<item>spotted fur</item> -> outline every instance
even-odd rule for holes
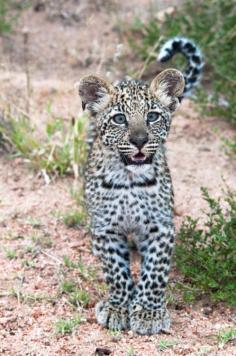
[[[111,329],[120,330],[129,328],[140,334],[153,334],[169,328],[170,321],[164,298],[170,266],[170,262],[174,241],[173,210],[173,192],[171,178],[165,154],[165,144],[170,128],[172,114],[178,105],[185,86],[183,75],[175,69],[168,69],[159,74],[150,85],[136,80],[128,79],[113,85],[96,76],[87,76],[79,82],[79,92],[84,107],[90,114],[96,132],[93,136],[86,170],[85,191],[88,210],[91,220],[91,229],[94,253],[101,259],[106,280],[109,287],[109,298],[105,301],[100,301],[95,308],[98,323]],[[139,280],[135,284],[130,269],[130,253],[127,240],[128,235],[132,235],[141,257],[141,270]]]
[[[193,88],[199,83],[204,65],[204,62],[202,54],[200,50],[193,41],[183,37],[178,36],[171,39],[166,42],[162,47],[159,52],[157,59],[160,62],[165,62],[171,59],[175,54],[180,53],[184,55],[187,60],[187,67],[183,73],[185,81],[185,88],[183,94],[184,97],[189,96]]]

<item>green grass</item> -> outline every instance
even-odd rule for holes
[[[29,244],[27,245],[26,245],[24,249],[25,251],[25,253],[32,254],[34,256],[36,256],[39,252],[38,246],[37,248],[35,245],[36,244]]]
[[[228,153],[231,154],[236,155],[236,137],[235,140],[234,138],[235,142],[231,140],[227,139],[225,139],[223,140]]]
[[[236,249],[236,195],[230,191],[225,192],[224,201],[212,198],[208,193],[206,189],[202,189],[203,198],[207,201],[209,208],[208,212],[205,212],[205,217],[203,220],[203,228],[199,227],[198,221],[188,217],[181,227],[178,236],[178,241],[175,251],[175,261],[178,268],[184,277],[184,282],[180,285],[184,290],[185,296],[185,300],[194,301],[196,296],[208,295],[212,301],[224,301],[232,305],[236,305],[236,301],[235,297],[236,293],[236,257],[235,253]]]
[[[21,266],[26,269],[31,269],[32,267],[32,269],[36,268],[36,265],[34,261],[30,259],[25,258],[25,259],[22,260]]]
[[[136,355],[135,350],[133,346],[129,346],[127,352],[127,356],[135,356]]]
[[[70,269],[76,269],[80,272],[80,276],[85,280],[89,280],[91,281],[95,280],[97,275],[96,271],[93,267],[87,266],[84,263],[80,257],[76,262],[72,260],[69,256],[64,256],[63,259],[63,261],[66,267]]]
[[[51,248],[53,246],[53,242],[51,238],[49,236],[41,235],[36,235],[36,234],[31,237],[32,241],[35,245],[36,246],[38,246],[44,249]]]
[[[234,340],[235,342],[236,338],[236,328],[232,328],[230,329],[222,330],[218,333],[217,338],[218,342],[220,347],[223,347],[225,344]]]
[[[107,293],[109,288],[107,284],[104,282],[105,283],[98,282],[100,283],[95,283],[96,292],[97,296],[101,299],[104,298]]]
[[[14,249],[7,248],[5,249],[6,257],[7,258],[10,260],[14,260],[13,259],[17,258],[17,251]]]
[[[68,293],[66,294],[74,292],[76,289],[76,285],[74,281],[68,280],[64,280],[61,282],[60,289],[62,293]]]
[[[85,280],[87,279],[94,280],[96,277],[96,271],[93,267],[87,266],[84,263],[81,257],[78,259],[77,266],[78,270],[79,270],[81,275]]]
[[[73,292],[71,293],[69,298],[68,300],[73,306],[78,307],[82,307],[86,308],[88,306],[90,299],[89,293],[84,289],[80,288],[82,289],[77,289]]]
[[[14,2],[11,0],[0,0],[0,34],[4,33],[8,33],[12,31],[12,27],[15,21],[16,21],[17,15],[12,13],[11,9],[12,10],[14,6]]]
[[[66,267],[70,269],[76,269],[77,267],[77,263],[72,260],[69,256],[64,256],[63,259],[63,261]]]
[[[61,335],[67,334],[71,334],[74,329],[79,325],[80,325],[81,321],[81,317],[80,316],[76,316],[75,318],[66,319],[62,319],[58,320],[55,324],[55,329],[57,334],[63,334]]]
[[[23,292],[21,289],[13,288],[10,293],[11,296],[17,298],[17,300],[21,303],[27,304],[29,305],[33,305],[38,302],[43,302],[54,303],[57,299],[57,298],[50,295],[50,296],[45,294],[39,293],[31,293]]]
[[[77,206],[78,207],[68,210],[66,213],[62,214],[62,218],[65,225],[71,228],[74,228],[87,225],[88,218],[85,204],[83,188],[81,186],[81,182],[77,181],[75,186],[74,187],[70,189],[70,194]]]
[[[170,340],[161,339],[161,341],[160,339],[157,345],[157,349],[160,351],[164,351],[170,348],[172,348],[176,345],[176,341]]]
[[[66,294],[68,298],[68,302],[75,307],[82,307],[86,308],[90,302],[90,298],[89,294],[86,289],[82,288],[77,288],[76,284],[74,281],[70,280],[63,280],[60,285],[60,292]]]
[[[83,206],[85,205],[84,198],[84,191],[83,186],[81,186],[80,182],[77,182],[77,186],[70,189],[70,194],[71,196],[74,200],[78,206]]]
[[[209,354],[211,347],[207,346],[203,346],[201,348],[200,346],[200,350],[199,348],[197,354],[199,356],[202,356],[209,355]]]
[[[26,221],[26,223],[33,227],[33,228],[38,229],[42,226],[42,224],[40,220],[31,216],[29,216],[25,219]]]
[[[11,149],[13,155],[25,158],[29,165],[33,170],[42,174],[48,184],[52,176],[63,176],[67,174],[74,174],[76,178],[83,173],[83,169],[86,158],[86,147],[85,143],[86,125],[86,119],[84,116],[77,119],[70,123],[60,118],[51,116],[44,128],[43,137],[39,137],[36,129],[29,118],[22,116],[15,118],[6,112],[5,119],[0,122],[0,134],[4,142],[6,142]]]
[[[81,206],[81,209],[77,209],[68,211],[68,212],[63,215],[63,221],[65,225],[71,228],[78,227],[82,225],[85,225],[86,223],[87,216],[85,211],[84,211]]]
[[[114,341],[119,341],[122,337],[122,331],[118,330],[116,330],[108,329],[108,334],[112,337],[110,338]]]
[[[236,125],[236,74],[235,70],[236,54],[236,4],[234,0],[213,0],[205,1],[201,0],[196,2],[192,1],[185,1],[182,6],[176,7],[174,13],[166,15],[163,22],[158,21],[155,17],[151,17],[146,23],[137,18],[129,29],[128,35],[130,44],[132,48],[139,57],[146,62],[144,67],[147,71],[150,63],[156,60],[156,55],[161,45],[168,39],[174,36],[179,35],[185,36],[194,40],[202,50],[205,58],[206,66],[203,77],[203,84],[202,88],[198,90],[197,100],[203,114],[216,115],[224,118]],[[183,61],[177,56],[173,60],[167,63],[168,67],[173,66],[182,69]],[[236,142],[232,142],[235,151]]]

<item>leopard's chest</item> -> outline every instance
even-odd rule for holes
[[[137,230],[145,232],[146,227],[154,221],[162,220],[171,215],[170,208],[170,204],[172,192],[171,182],[166,181],[164,174],[156,175],[152,169],[134,174],[121,170],[117,169],[108,171],[106,173],[94,175],[88,179],[86,186],[86,193],[89,213],[90,213],[92,225],[97,226],[112,226],[127,233],[133,232]]]

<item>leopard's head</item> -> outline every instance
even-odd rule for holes
[[[155,77],[150,86],[142,82],[135,80],[126,80],[115,85],[111,85],[106,81],[96,76],[87,76],[82,79],[79,84],[79,92],[82,102],[83,107],[90,112],[93,120],[95,120],[98,134],[103,145],[109,149],[117,152],[126,165],[137,165],[150,164],[156,152],[166,139],[170,128],[172,114],[175,110],[178,104],[184,89],[185,84],[183,76],[180,72],[174,69],[167,69]]]

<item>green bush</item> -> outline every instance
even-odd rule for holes
[[[236,195],[230,191],[226,193],[223,204],[219,199],[217,200],[210,197],[206,189],[202,189],[204,199],[208,202],[209,212],[206,213],[206,219],[203,228],[198,227],[198,221],[188,217],[180,229],[178,236],[178,241],[175,252],[175,259],[177,267],[184,276],[184,284],[187,290],[195,291],[198,295],[208,294],[212,301],[224,301],[236,306],[236,253]]]
[[[207,1],[201,0],[196,2],[192,1],[186,1],[182,6],[178,6],[172,14],[166,14],[163,23],[154,18],[150,19],[146,24],[137,19],[131,29],[130,42],[131,46],[141,58],[150,62],[156,60],[156,53],[162,44],[168,39],[174,36],[179,35],[185,36],[194,40],[202,50],[205,58],[206,66],[205,72],[203,78],[203,84],[206,84],[204,90],[199,91],[198,97],[198,101],[201,105],[204,113],[217,115],[226,118],[236,125],[236,73],[235,69],[236,55],[236,2],[233,0],[211,0]],[[207,90],[210,95],[205,95]]]

